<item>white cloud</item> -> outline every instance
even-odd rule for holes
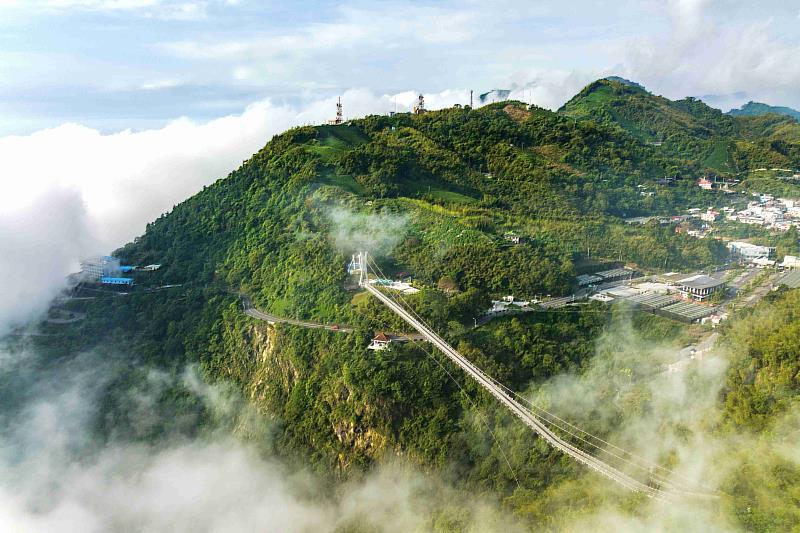
[[[91,12],[111,14],[116,13],[165,20],[196,20],[206,18],[210,1],[142,0],[35,0],[24,4],[16,0],[0,0],[0,7],[25,7],[30,14],[42,11],[54,13],[67,12]],[[225,5],[233,5],[228,2],[221,2]]]
[[[268,100],[252,104],[241,115],[233,115],[202,123],[180,118],[159,129],[103,134],[96,130],[75,124],[67,124],[28,135],[0,137],[0,250],[0,287],[9,297],[0,299],[0,324],[14,315],[21,321],[41,310],[60,287],[64,276],[75,269],[79,260],[92,253],[107,253],[143,232],[146,224],[215,180],[224,177],[260,148],[274,135],[296,125],[321,123],[334,115],[335,98],[331,97],[298,107],[277,105]],[[365,90],[349,90],[342,95],[346,117],[353,118],[372,113],[385,113],[394,108],[393,97],[379,96]],[[447,91],[429,96],[428,106],[434,108],[468,102],[468,91]],[[400,110],[408,110],[416,98],[417,92],[398,94],[397,105]]]
[[[161,43],[160,49],[182,58],[210,60],[230,60],[237,61],[250,60],[262,62],[272,59],[305,57],[312,52],[327,52],[337,49],[356,49],[366,46],[382,46],[390,48],[398,44],[406,45],[412,42],[432,44],[458,44],[476,36],[481,17],[475,11],[424,6],[414,8],[414,16],[403,16],[400,12],[408,7],[388,4],[377,9],[365,10],[348,7],[340,7],[336,16],[331,22],[316,22],[281,33],[270,32],[245,39],[221,41],[181,41]]]
[[[162,79],[143,83],[140,88],[144,90],[159,90],[172,88],[180,86],[182,84],[180,81],[172,79]]]
[[[622,66],[623,75],[639,80],[672,98],[679,98],[689,95],[748,93],[742,98],[754,97],[774,103],[796,103],[796,88],[800,81],[800,66],[794,58],[800,56],[800,45],[790,40],[780,39],[774,19],[760,19],[729,23],[721,17],[727,6],[715,0],[673,0],[664,5],[672,25],[665,36],[634,39],[625,54]]]
[[[47,7],[70,9],[68,8],[75,8],[105,10],[128,10],[141,9],[147,7],[152,7],[163,3],[159,0],[46,0],[39,3]]]
[[[0,385],[11,384],[3,390],[26,399],[22,402],[0,397],[0,420],[8,424],[0,434],[0,530],[46,533],[118,531],[236,533],[256,531],[303,532],[330,532],[353,529],[381,532],[427,531],[433,508],[449,504],[455,492],[446,485],[403,465],[383,465],[357,482],[333,485],[301,469],[292,469],[255,447],[270,433],[261,417],[254,418],[239,396],[219,384],[211,386],[202,382],[195,371],[188,371],[182,380],[205,406],[217,414],[225,428],[216,428],[208,421],[191,440],[178,434],[149,445],[134,441],[123,431],[107,441],[95,438],[98,412],[107,385],[116,378],[119,367],[105,355],[83,354],[62,365],[35,364],[40,371],[32,375],[26,371],[36,354],[17,355],[17,364],[0,368]],[[122,380],[130,389],[116,399],[130,425],[163,425],[165,415],[155,409],[161,396],[176,379],[151,371],[143,384],[130,379]],[[498,525],[491,503],[473,495],[471,508],[458,518],[472,525],[473,531],[516,531],[512,519]],[[234,426],[251,436],[251,445],[226,435]]]
[[[0,158],[3,175],[9,177],[0,183],[0,209],[8,214],[28,205],[55,186],[77,191],[85,203],[88,215],[98,236],[106,246],[118,246],[141,232],[145,224],[206,185],[226,175],[267,142],[271,136],[297,125],[322,122],[333,116],[335,97],[310,102],[301,108],[274,104],[267,100],[250,105],[243,113],[200,123],[180,118],[159,129],[136,132],[128,130],[106,135],[84,126],[69,124],[37,132],[28,136],[0,137]],[[372,113],[385,113],[392,109],[394,98],[390,96],[377,96],[366,90],[349,90],[342,95],[346,117],[353,118]],[[428,95],[428,107],[436,108],[469,101],[467,90]],[[410,91],[397,95],[399,110],[409,110],[418,92]]]
[[[75,270],[77,259],[89,253],[95,245],[93,233],[89,225],[86,208],[79,194],[73,190],[52,188],[38,194],[35,200],[22,208],[9,212],[4,209],[0,212],[0,300],[0,337],[10,328],[22,324],[46,307],[53,295],[64,286],[66,275]]]

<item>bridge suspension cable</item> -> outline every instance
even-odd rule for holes
[[[436,334],[408,304],[402,296],[397,297],[407,305],[403,307],[395,298],[384,293],[370,283],[369,276],[370,268],[382,278],[386,278],[380,268],[366,252],[358,253],[359,284],[365,288],[437,347],[446,356],[459,366],[514,414],[552,446],[571,456],[576,460],[627,488],[642,493],[659,500],[668,500],[680,495],[710,496],[697,491],[682,489],[669,479],[680,476],[691,485],[691,481],[668,469],[621,448],[585,431],[540,407],[487,374],[470,362]],[[639,480],[620,468],[610,465],[606,461],[620,463],[623,467],[644,473],[646,481]],[[593,453],[605,455],[605,461],[572,442],[565,441],[564,434],[597,451]],[[519,400],[528,406],[520,405]],[[555,427],[562,435],[555,432]]]

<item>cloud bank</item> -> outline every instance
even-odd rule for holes
[[[359,480],[337,485],[300,468],[292,468],[263,450],[271,430],[261,417],[251,414],[245,402],[228,387],[206,385],[193,368],[178,376],[125,370],[115,356],[86,353],[51,366],[31,352],[16,353],[12,364],[0,365],[0,519],[0,530],[45,533],[96,533],[114,531],[241,533],[254,531],[327,532],[346,530],[385,532],[429,531],[432,517],[457,496],[451,488],[402,464],[387,464]],[[219,428],[205,421],[198,436],[171,429],[165,437],[146,443],[135,436],[168,421],[170,415],[156,409],[165,392],[177,387],[190,390],[205,408],[217,413]],[[475,497],[472,507],[460,510],[457,519],[471,531],[517,531],[514,524],[500,518],[493,503]],[[129,390],[114,392],[119,412],[125,413],[126,433],[120,424],[112,424],[110,438],[96,438],[97,419],[108,421],[109,414],[103,411],[109,387],[118,388],[121,371]],[[231,436],[234,427],[251,436],[249,443]],[[0,347],[0,360],[10,352]]]
[[[15,315],[19,324],[43,307],[61,286],[58,280],[77,268],[79,259],[95,253],[107,253],[142,233],[146,224],[215,180],[224,177],[265,144],[272,136],[296,125],[321,123],[334,114],[335,98],[312,101],[302,108],[276,104],[269,100],[253,103],[242,113],[199,124],[183,117],[159,129],[103,134],[96,130],[75,124],[67,124],[25,136],[0,137],[0,244],[4,253],[0,257],[0,290],[14,295],[0,300],[0,324]],[[366,90],[349,90],[342,95],[347,118],[387,112],[392,109],[409,110],[419,93],[410,91],[394,95],[376,95]],[[468,91],[447,91],[428,96],[431,109],[468,101]]]

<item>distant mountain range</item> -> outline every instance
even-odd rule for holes
[[[788,107],[778,106],[773,106],[762,103],[750,101],[738,109],[732,109],[727,114],[734,116],[761,116],[767,114],[775,114],[788,116],[800,121],[800,111]]]

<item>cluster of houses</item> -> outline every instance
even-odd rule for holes
[[[726,216],[730,220],[746,224],[758,225],[772,230],[785,231],[794,226],[800,226],[800,200],[780,198],[776,199],[772,195],[753,193],[759,199],[748,202],[746,209],[730,213]]]

